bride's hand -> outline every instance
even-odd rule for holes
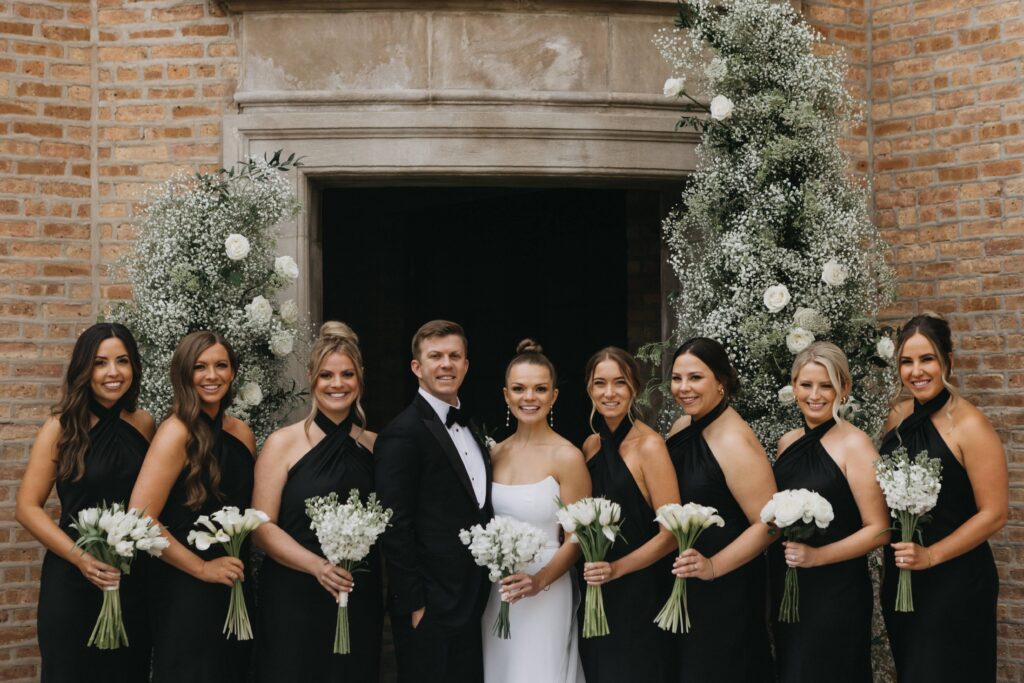
[[[517,573],[503,579],[499,589],[504,600],[511,604],[513,604],[523,598],[533,596],[540,592],[543,588],[540,581],[535,577],[524,573]]]

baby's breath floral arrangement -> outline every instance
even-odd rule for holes
[[[233,346],[241,365],[235,381],[235,399],[228,412],[249,423],[261,443],[275,427],[274,416],[287,407],[296,394],[284,384],[286,366],[297,342],[306,338],[299,333],[302,315],[294,301],[276,302],[275,293],[296,280],[300,272],[293,257],[277,255],[276,223],[295,214],[300,207],[285,173],[300,163],[293,155],[282,160],[280,151],[269,157],[250,159],[229,170],[171,178],[153,193],[142,216],[134,251],[122,263],[133,290],[133,300],[115,306],[111,316],[131,329],[146,360],[142,381],[141,405],[158,417],[165,414],[171,399],[169,364],[174,348],[184,334],[205,328],[223,334]]]
[[[822,38],[787,3],[764,0],[688,0],[682,3],[676,28],[662,30],[654,40],[673,67],[664,94],[680,99],[687,112],[678,124],[701,132],[697,167],[676,210],[663,222],[672,266],[682,285],[672,304],[676,319],[675,341],[702,335],[722,341],[740,376],[743,389],[733,402],[771,452],[780,435],[802,423],[788,386],[793,356],[816,339],[834,342],[848,354],[854,380],[853,397],[844,414],[870,434],[878,433],[892,393],[889,369],[893,352],[890,331],[877,327],[877,312],[892,298],[894,277],[884,260],[885,245],[868,217],[864,191],[847,174],[847,160],[837,138],[854,116],[854,103],[844,87],[845,66],[842,54],[819,49]],[[709,104],[689,93],[701,93]]]

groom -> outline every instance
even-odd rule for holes
[[[389,581],[388,600],[397,654],[400,683],[480,683],[483,679],[480,621],[486,604],[489,586],[485,569],[476,566],[468,549],[459,541],[459,530],[487,521],[493,516],[490,498],[491,467],[488,452],[462,412],[458,392],[468,370],[467,341],[463,329],[456,323],[437,319],[422,326],[413,337],[411,367],[419,382],[418,396],[380,433],[375,446],[375,485],[381,503],[393,510],[392,524],[381,540]]]

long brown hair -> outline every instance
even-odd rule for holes
[[[327,321],[321,326],[319,335],[312,346],[308,367],[308,376],[311,392],[316,383],[321,367],[328,356],[338,353],[348,356],[355,368],[355,374],[360,389],[353,406],[357,423],[364,428],[367,422],[361,399],[364,387],[364,371],[358,336],[347,324],[339,321]],[[308,441],[310,427],[314,420],[317,410],[315,398],[311,410],[304,422],[304,430]]]
[[[90,413],[89,401],[92,397],[91,382],[95,359],[101,342],[111,338],[118,338],[124,344],[132,369],[132,380],[126,392],[119,402],[123,409],[132,412],[136,410],[142,373],[140,357],[135,339],[127,328],[117,323],[97,323],[84,330],[75,343],[62,387],[61,400],[50,409],[52,414],[58,417],[61,433],[57,443],[57,479],[78,481],[85,473],[85,454],[89,447]]]
[[[196,331],[187,335],[180,340],[171,358],[170,373],[173,394],[170,414],[179,418],[187,428],[186,455],[186,506],[197,511],[210,496],[221,498],[219,484],[221,473],[214,453],[215,435],[209,422],[202,417],[202,402],[194,385],[193,370],[200,355],[208,349],[220,343],[226,350],[233,373],[237,376],[238,368],[237,357],[227,340],[218,333],[207,331]],[[234,392],[233,385],[220,403],[222,410],[231,404]]]
[[[635,358],[628,352],[616,346],[609,346],[596,352],[588,361],[585,367],[586,388],[589,396],[597,365],[606,360],[613,360],[619,367],[630,391],[630,403],[627,413],[628,419],[633,422],[641,417],[635,401],[639,394],[640,382],[640,368]],[[590,417],[591,425],[598,407],[591,396],[592,406]]]
[[[947,404],[945,411],[946,417],[952,420],[952,409],[959,395],[958,391],[951,383],[953,343],[950,325],[945,319],[934,313],[927,311],[910,319],[900,330],[897,338],[895,355],[896,363],[897,379],[901,384],[901,389],[893,400],[894,406],[901,422],[903,418],[900,402],[905,396],[906,392],[899,377],[899,360],[906,342],[916,334],[920,334],[928,340],[935,351],[941,370],[941,380],[944,387],[949,391],[951,399]]]

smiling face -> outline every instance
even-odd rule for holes
[[[906,340],[899,352],[899,369],[902,382],[918,402],[923,403],[938,395],[943,389],[944,366],[940,356],[928,338],[918,332]]]
[[[102,341],[98,346],[94,360],[90,383],[90,387],[93,395],[100,404],[108,408],[114,405],[130,388],[133,380],[133,369],[128,352],[122,340],[116,337],[112,337]]]
[[[359,396],[361,389],[356,366],[347,354],[336,352],[326,356],[320,366],[312,390],[314,401],[321,412],[337,421],[344,419]]]
[[[625,373],[618,363],[612,359],[606,359],[596,364],[589,386],[589,393],[597,412],[604,417],[610,425],[619,423],[628,413],[634,397],[634,391],[630,386]]]
[[[685,413],[695,419],[699,419],[715,408],[724,399],[724,387],[715,376],[711,368],[695,355],[688,353],[684,353],[675,359],[672,369],[671,382],[671,393]]]
[[[227,349],[221,344],[214,344],[202,352],[197,358],[192,370],[192,380],[204,411],[211,414],[215,414],[219,411],[222,401],[229,391],[235,375]]]
[[[504,392],[505,399],[513,416],[521,423],[526,425],[545,421],[557,398],[558,390],[552,386],[552,376],[545,366],[524,362],[519,362],[510,368]]]
[[[799,370],[793,382],[794,396],[807,424],[812,428],[826,422],[833,417],[833,408],[836,400],[841,398],[840,389],[834,385],[825,367],[818,362],[807,362]]]
[[[435,397],[451,405],[456,405],[458,401],[458,392],[468,370],[469,363],[463,338],[457,335],[449,335],[438,337],[427,337],[421,341],[418,356],[412,360],[411,367],[422,388]]]

